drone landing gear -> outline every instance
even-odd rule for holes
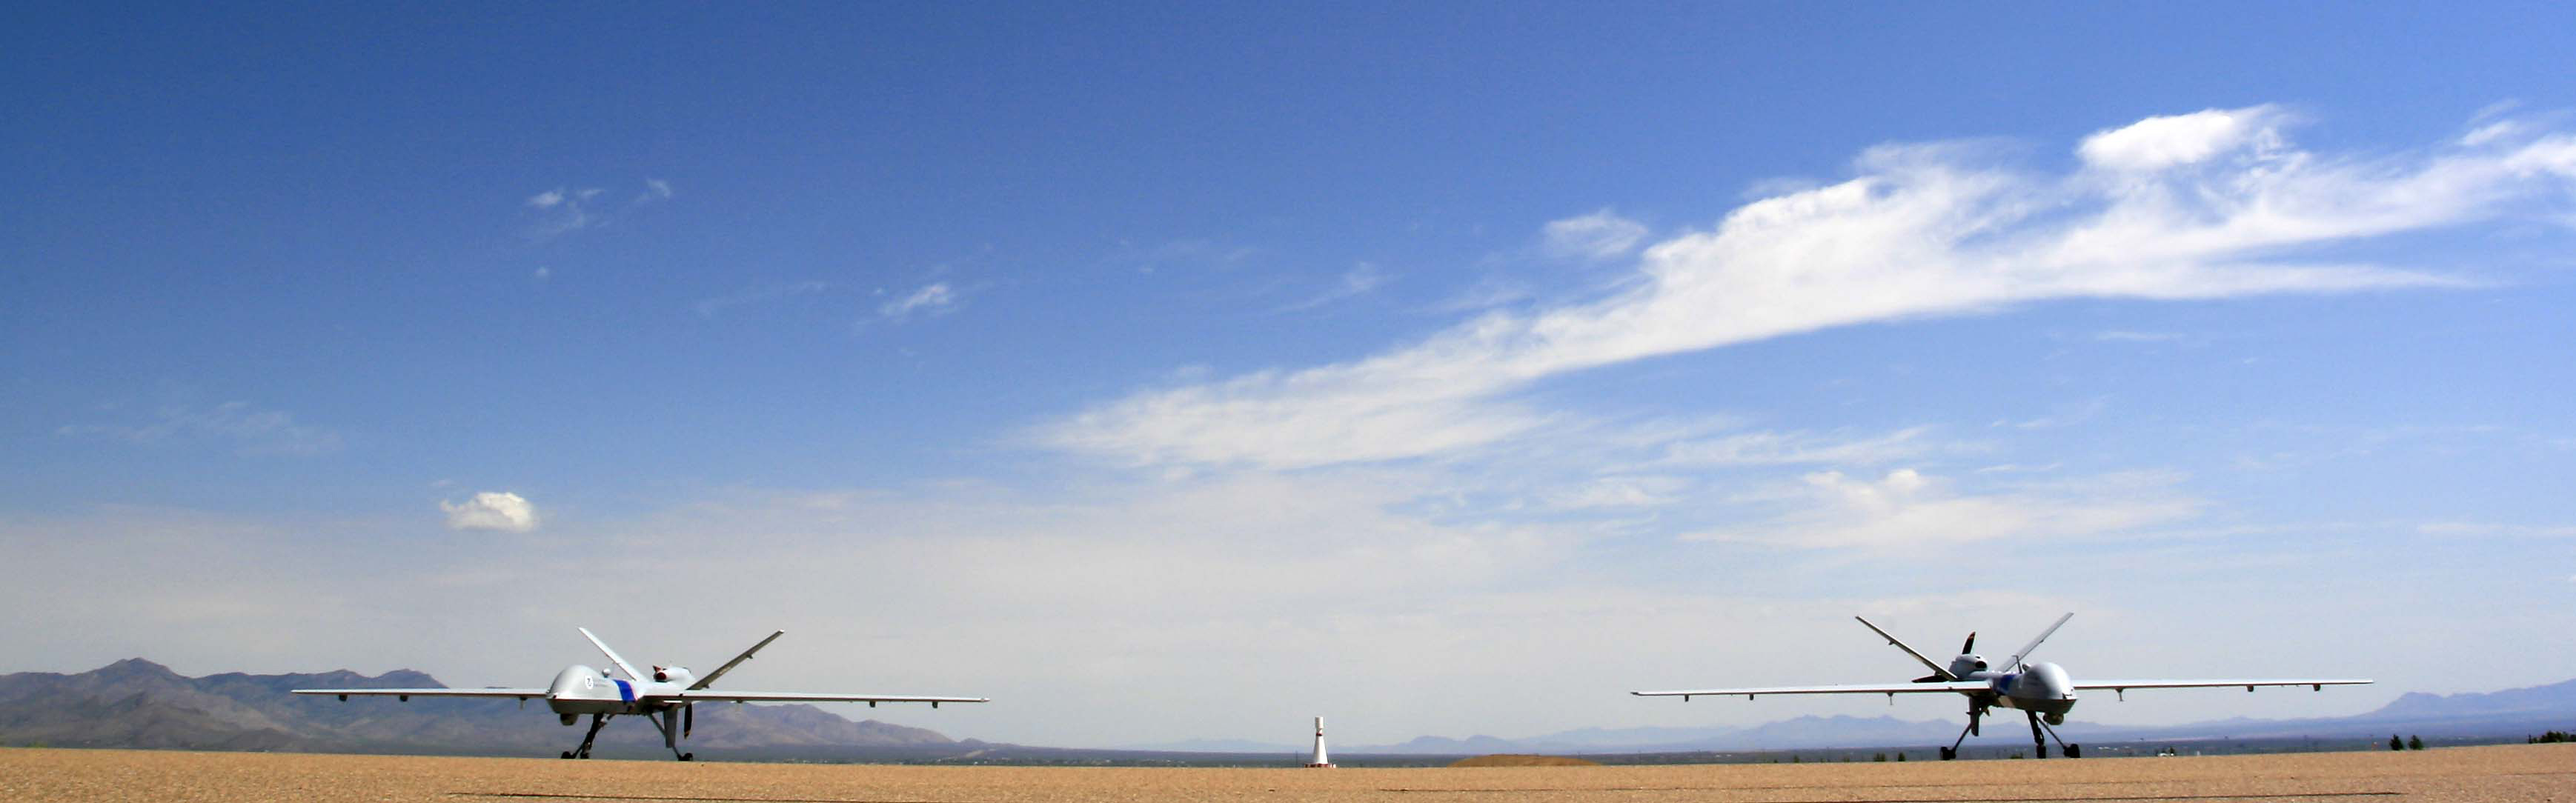
[[[2063,757],[2071,759],[2081,757],[2080,746],[2066,743],[2055,733],[2053,728],[2046,725],[2037,712],[2026,712],[2032,729],[2036,757],[2043,759],[2048,756],[2048,740],[2054,739],[2062,749]]]
[[[602,714],[592,714],[592,721],[583,741],[575,750],[565,751],[561,754],[561,759],[589,759],[597,735],[610,715]]]
[[[665,737],[666,748],[671,750],[678,761],[693,761],[695,755],[691,752],[682,752],[677,747],[677,741],[693,727],[693,710],[684,707],[676,711],[665,711],[658,714],[649,712],[645,715]]]
[[[1968,736],[1978,734],[1980,718],[1988,711],[1982,704],[1971,709],[1968,713],[1969,719],[1968,723],[1952,746],[1940,749],[1939,757],[1942,761],[1953,760],[1957,757],[1958,748]]]

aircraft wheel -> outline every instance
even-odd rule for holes
[[[566,760],[573,759],[575,755],[570,751],[562,751],[560,758]]]
[[[694,757],[694,752],[690,753],[684,753],[679,756],[679,761],[693,761]]]
[[[1940,748],[1939,755],[1940,760],[1946,761],[1955,759],[1956,755],[1955,748],[1944,747]]]
[[[2064,757],[2069,759],[2080,758],[2081,754],[2080,749],[2080,744],[2069,744],[2064,749],[2063,753]]]

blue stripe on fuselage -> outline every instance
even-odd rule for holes
[[[613,680],[619,691],[622,702],[631,703],[635,701],[635,695],[632,687],[630,683],[624,680]]]

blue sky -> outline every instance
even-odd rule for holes
[[[2173,695],[2080,709],[2079,721],[2354,713],[2406,690],[2469,691],[2565,680],[2576,553],[2569,315],[2576,169],[2568,10],[2548,5],[1820,8],[1805,6],[1079,6],[25,8],[0,37],[9,90],[0,200],[0,543],[10,550],[6,670],[78,670],[141,654],[192,672],[420,668],[454,684],[528,683],[584,655],[575,624],[656,660],[718,661],[771,626],[792,631],[753,685],[995,696],[986,708],[872,714],[980,739],[1095,746],[1201,737],[1288,740],[1317,712],[1358,742],[1887,711],[1846,701],[1683,707],[1625,698],[1627,688],[1877,680],[1911,670],[1844,619],[1861,612],[1933,646],[1974,628],[2015,643],[2064,609],[2080,615],[2048,648],[2078,676],[2367,674],[2386,685],[2325,695]]]

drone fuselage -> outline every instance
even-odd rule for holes
[[[1966,675],[1961,679],[1986,681],[1988,689],[1968,694],[1980,706],[1994,706],[2038,713],[2051,724],[2061,724],[2078,699],[2067,673],[2060,666],[2047,662],[2025,664],[2018,672],[1978,671]]]
[[[654,680],[630,680],[613,677],[608,671],[583,665],[572,665],[559,672],[546,691],[545,698],[550,709],[560,715],[570,716],[588,714],[631,715],[676,708],[680,703],[666,701],[686,690],[694,679],[686,669],[677,667],[654,667]]]

